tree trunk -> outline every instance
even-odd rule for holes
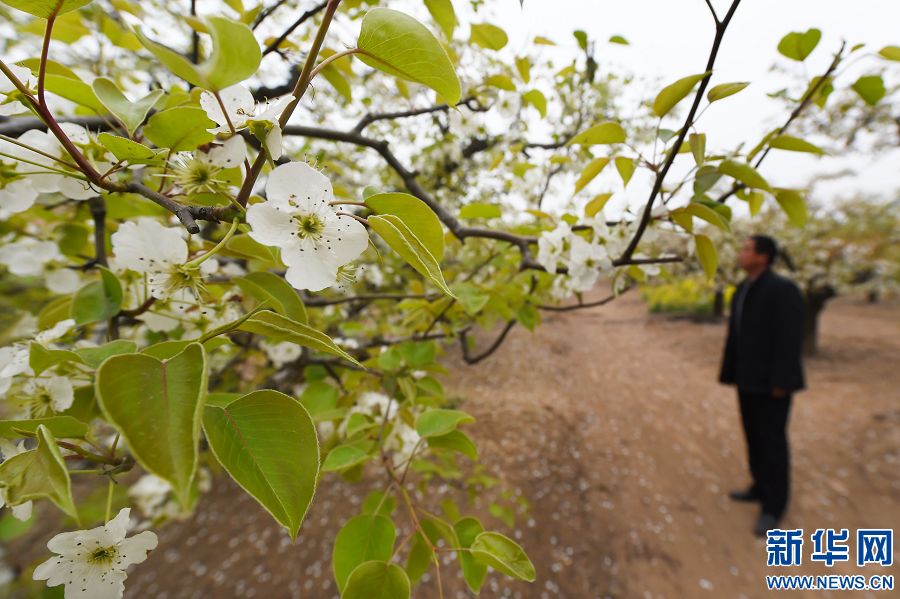
[[[720,286],[715,289],[713,309],[713,316],[717,319],[723,318],[724,314],[725,303],[724,298],[724,289]]]
[[[824,308],[827,301],[835,297],[836,293],[832,287],[827,285],[823,287],[817,287],[807,290],[806,295],[806,302],[804,335],[803,352],[805,356],[812,356],[816,354],[818,350],[818,335],[820,316]]]

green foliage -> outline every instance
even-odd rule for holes
[[[184,508],[191,506],[191,488],[198,465],[200,424],[207,388],[207,370],[206,355],[202,345],[194,343],[187,346],[184,350],[168,360],[161,360],[145,354],[129,354],[110,357],[99,367],[96,377],[96,394],[103,414],[119,430],[137,460],[144,468],[170,483]]]
[[[653,103],[653,111],[658,117],[662,117],[669,113],[672,109],[692,91],[697,84],[706,78],[711,75],[711,71],[689,76],[680,79],[668,85],[659,92]]]
[[[209,17],[205,23],[205,28],[212,38],[212,51],[208,59],[199,65],[195,65],[178,53],[165,46],[146,37],[140,29],[136,30],[136,34],[141,43],[162,63],[173,73],[191,84],[206,88],[215,92],[245,80],[256,72],[261,60],[261,49],[248,25],[221,17]]]
[[[396,535],[395,527],[391,520],[384,516],[372,514],[364,514],[352,518],[341,528],[335,539],[332,558],[333,570],[338,589],[343,593],[351,575],[357,567],[366,562],[377,561],[385,562],[390,561]]]
[[[361,52],[358,56],[365,64],[405,80],[423,84],[437,92],[447,104],[455,105],[461,98],[460,84],[452,64],[446,52],[430,31],[413,18],[394,10],[385,8],[374,8],[368,12],[362,22],[357,47]]]
[[[222,465],[235,481],[252,496],[280,523],[287,528],[294,541],[315,493],[319,469],[319,451],[316,431],[312,420],[305,408],[295,399],[276,391],[259,390],[240,397],[222,402],[208,402],[203,411],[203,429],[212,450]]]

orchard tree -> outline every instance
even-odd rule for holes
[[[335,472],[349,482],[380,468],[387,481],[343,527],[334,541],[333,573],[343,597],[368,596],[366,588],[400,599],[431,569],[443,594],[440,552],[455,553],[467,585],[476,594],[490,569],[532,582],[537,575],[523,548],[499,531],[487,530],[465,505],[447,507],[442,515],[426,508],[409,489],[460,477],[468,461],[478,461],[475,441],[464,431],[473,418],[451,406],[437,377],[449,341],[458,343],[466,363],[488,358],[518,323],[532,330],[543,311],[603,304],[632,283],[695,254],[707,273],[718,265],[716,247],[702,223],[727,229],[732,198],[754,207],[773,199],[791,215],[806,211],[801,190],[776,187],[757,170],[772,150],[819,152],[818,146],[791,134],[791,125],[803,113],[827,106],[827,92],[843,83],[834,75],[846,57],[859,49],[840,47],[822,73],[785,95],[789,114],[781,127],[736,149],[707,148],[699,117],[710,103],[726,100],[749,85],[717,80],[714,64],[740,0],[718,12],[709,3],[712,41],[705,65],[678,75],[637,106],[621,100],[629,77],[602,74],[590,32],[574,31],[577,49],[563,60],[548,54],[555,41],[534,38],[523,53],[511,54],[506,33],[473,1],[463,24],[451,0],[396,4],[416,17],[374,2],[329,0],[305,9],[293,1],[0,0],[0,264],[6,269],[4,301],[23,314],[6,322],[9,345],[0,349],[0,493],[15,517],[27,518],[34,502],[53,504],[64,514],[63,527],[96,525],[89,499],[74,501],[74,488],[89,488],[106,481],[104,524],[91,529],[60,533],[47,544],[55,555],[28,573],[72,597],[121,597],[127,568],[144,560],[157,543],[152,528],[192,512],[208,486],[214,461],[296,539],[321,476]],[[608,219],[603,205],[625,185],[647,181],[646,199],[633,211]],[[816,31],[788,33],[778,50],[788,59],[801,63],[818,45]],[[591,303],[581,297],[605,278],[613,281],[613,295]],[[561,215],[544,210],[547,198],[563,198]],[[396,540],[397,520],[406,519],[412,535]],[[129,536],[132,506],[145,530]],[[474,341],[482,329],[494,334],[483,344]],[[666,238],[665,254],[649,243]]]

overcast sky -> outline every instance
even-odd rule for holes
[[[753,83],[739,94],[711,106],[702,119],[700,129],[709,132],[708,148],[732,148],[741,141],[754,140],[787,118],[783,104],[766,96],[788,79],[770,70],[774,62],[810,76],[823,72],[843,39],[849,44],[866,43],[865,51],[876,52],[885,45],[900,45],[900,0],[744,0],[737,10],[721,47],[712,83],[749,80]],[[561,44],[577,47],[571,32],[577,28],[587,31],[591,38],[604,42],[612,35],[623,35],[631,45],[598,43],[598,61],[644,78],[658,78],[664,83],[703,71],[714,32],[708,9],[703,0],[525,0],[522,10],[517,0],[495,0],[496,22],[510,33],[510,50],[522,49],[536,35],[544,35]],[[823,196],[843,195],[858,189],[895,198],[900,187],[900,151],[893,151],[874,161],[864,156],[819,159],[800,153],[778,152],[778,159],[765,162],[761,171],[778,186],[803,185],[819,173],[835,172],[851,166],[858,174],[832,182],[816,191]],[[821,43],[802,65],[780,56],[776,48],[781,37],[791,31],[804,31],[812,26],[822,31]],[[863,72],[872,72],[886,63],[872,56],[861,60],[842,75],[837,83],[849,86]],[[900,74],[899,63],[892,63],[885,83],[897,85]],[[713,0],[714,7],[723,16],[731,2],[727,0]]]

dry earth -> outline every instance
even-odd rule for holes
[[[531,500],[531,511],[519,517],[515,531],[489,515],[484,501],[471,507],[489,526],[516,537],[537,565],[538,580],[529,585],[490,575],[480,596],[490,598],[764,597],[767,568],[764,542],[751,536],[756,509],[727,500],[728,489],[746,484],[744,449],[733,390],[715,383],[724,327],[651,315],[633,294],[603,307],[565,313],[544,313],[544,323],[533,333],[515,328],[500,351],[480,365],[467,366],[451,354],[445,384],[455,394],[468,398],[462,406],[479,419],[470,429],[492,474]],[[869,305],[847,297],[831,304],[824,313],[820,355],[806,363],[810,389],[796,396],[791,418],[793,497],[784,526],[794,528],[900,527],[900,304]],[[331,598],[337,596],[330,570],[331,540],[344,520],[354,515],[371,482],[352,485],[325,479],[295,547],[254,502],[223,480],[217,483],[192,520],[162,529],[159,548],[130,575],[126,597],[167,599],[197,597]],[[443,568],[445,597],[466,597],[455,561],[449,554]],[[427,579],[412,594],[417,599],[438,597],[433,579]],[[827,568],[806,564],[784,573],[826,573]],[[892,568],[869,567],[862,572],[900,575],[896,560]],[[789,597],[837,597],[841,594],[793,592]],[[860,573],[854,566],[836,565],[831,573]],[[437,506],[442,498],[434,495],[425,501]],[[860,598],[876,594],[857,592],[844,595]]]

